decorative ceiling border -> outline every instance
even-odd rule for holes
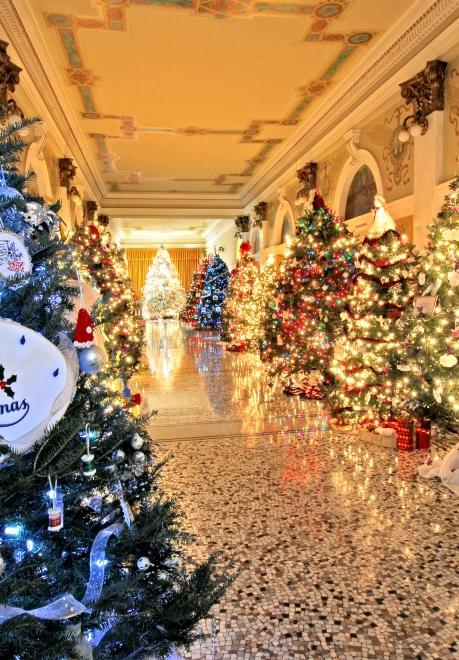
[[[88,135],[94,140],[98,160],[102,163],[102,176],[109,193],[121,191],[123,185],[137,185],[155,180],[139,172],[118,170],[116,162],[120,157],[109,148],[108,140],[135,140],[143,133],[178,134],[194,137],[211,135],[240,135],[239,144],[260,144],[258,151],[251,157],[237,174],[221,173],[205,180],[212,186],[228,186],[226,194],[238,194],[255,172],[269,157],[274,148],[285,140],[281,137],[263,137],[259,135],[265,127],[292,126],[299,124],[308,106],[334,82],[334,78],[341,67],[358,48],[367,45],[377,33],[368,31],[347,33],[328,32],[328,28],[341,16],[352,0],[341,0],[333,2],[314,0],[285,4],[281,2],[266,3],[253,0],[223,3],[219,0],[128,0],[100,0],[100,17],[89,17],[61,12],[42,12],[49,29],[54,29],[60,41],[64,56],[67,61],[67,79],[78,91],[83,109],[82,116],[86,119],[118,119],[120,123],[119,135],[92,132]],[[79,33],[80,29],[125,32],[128,28],[128,9],[140,5],[157,8],[194,9],[195,13],[222,18],[236,16],[240,18],[262,14],[287,17],[298,15],[309,15],[313,20],[304,37],[304,42],[311,43],[330,42],[342,44],[340,51],[326,67],[322,75],[299,88],[299,99],[293,103],[291,110],[281,119],[253,119],[246,129],[210,129],[203,127],[158,127],[138,126],[131,115],[118,116],[98,111],[94,89],[96,77],[84,58]],[[179,179],[169,178],[171,182],[192,182],[193,179]],[[232,177],[243,181],[226,181]],[[167,193],[175,193],[176,189],[169,189]],[[108,176],[114,176],[116,180],[109,180]],[[191,194],[182,189],[181,194]]]
[[[308,124],[301,133],[286,140],[284,145],[285,153],[281,154],[270,163],[269,169],[260,172],[246,186],[241,192],[243,204],[247,206],[255,200],[281,176],[292,167],[310,149],[339,124],[368,97],[436,37],[459,17],[459,0],[435,0],[429,8],[423,12],[413,24],[401,34],[395,40],[368,68],[359,78],[348,87],[314,123]]]

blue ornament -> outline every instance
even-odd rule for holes
[[[87,348],[84,348],[78,351],[78,356],[80,368],[82,372],[94,375],[104,367],[105,359],[104,351],[97,346],[94,345]]]

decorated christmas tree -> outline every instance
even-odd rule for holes
[[[182,286],[176,269],[167,250],[162,245],[155,256],[147,274],[145,286],[143,290],[142,312],[145,320],[152,320],[162,318],[178,318],[180,311],[184,305],[186,296]]]
[[[258,349],[258,337],[253,331],[257,306],[254,296],[254,288],[259,277],[258,265],[251,253],[251,244],[245,240],[240,246],[240,258],[236,268],[233,272],[229,284],[222,316],[222,339],[228,342],[227,350],[241,351],[254,350]]]
[[[295,242],[292,247],[292,253],[285,261],[277,282],[274,305],[271,310],[266,325],[266,344],[262,358],[268,362],[270,374],[278,376],[288,385],[308,379],[311,373],[317,374],[318,395],[322,385],[328,383],[328,374],[336,341],[340,334],[340,316],[354,281],[355,273],[354,263],[355,239],[348,231],[343,220],[335,216],[327,209],[321,195],[316,191],[312,210],[298,220]]]
[[[165,498],[158,488],[158,471],[144,419],[134,419],[124,406],[124,400],[106,387],[97,375],[84,374],[85,358],[94,341],[92,324],[81,312],[76,330],[67,319],[77,292],[69,283],[77,277],[72,247],[59,240],[59,220],[54,212],[23,197],[25,179],[16,168],[23,144],[17,134],[24,124],[4,127],[4,111],[0,109],[0,163],[7,177],[0,182],[0,475],[0,657],[27,660],[31,658],[113,658],[166,656],[174,646],[187,645],[195,638],[196,623],[207,614],[224,589],[224,581],[215,575],[215,558],[191,566],[184,548],[190,537],[180,530],[177,503]]]
[[[418,277],[419,295],[415,300],[415,314],[408,337],[404,362],[407,366],[399,398],[401,408],[420,421],[424,420],[436,423],[440,427],[448,429],[457,427],[459,415],[459,177],[455,177],[451,184],[440,213],[430,227],[428,249],[423,257]]]
[[[198,325],[197,317],[198,315],[198,307],[204,286],[207,269],[212,259],[212,256],[208,256],[200,262],[197,269],[193,274],[189,292],[188,292],[185,304],[180,313],[180,320],[190,324],[195,329]]]
[[[364,422],[370,425],[392,417],[399,389],[405,380],[410,312],[415,292],[417,260],[412,248],[397,231],[395,223],[387,211],[384,198],[377,196],[375,200],[375,220],[361,247],[358,258],[358,268],[356,285],[342,313],[346,331],[332,366],[335,382],[331,404],[339,420],[352,422]]]
[[[80,278],[84,278],[100,295],[92,315],[93,320],[102,331],[105,338],[105,346],[108,356],[109,371],[117,373],[126,383],[139,366],[143,348],[143,325],[140,319],[136,317],[136,300],[127,271],[127,266],[119,249],[110,234],[107,216],[101,216],[78,228],[72,240],[77,247],[76,254]]]
[[[218,255],[214,255],[207,270],[203,289],[198,307],[198,323],[201,328],[221,328],[221,323],[222,308],[226,297],[229,278],[229,272],[225,263]]]
[[[262,269],[260,275],[255,284],[253,295],[255,303],[255,313],[249,320],[251,337],[256,341],[258,348],[265,349],[266,326],[268,317],[271,310],[275,304],[274,298],[276,289],[277,277],[277,272],[273,255],[269,255],[267,260]]]

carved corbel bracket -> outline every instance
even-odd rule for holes
[[[425,134],[428,128],[428,123],[427,116],[436,111],[440,111],[444,110],[445,97],[445,83],[447,62],[440,60],[433,60],[428,62],[423,70],[410,79],[400,84],[401,90],[401,94],[406,103],[412,105],[413,109],[413,114],[406,117],[403,123],[403,131],[410,131],[412,135],[421,135]],[[415,124],[418,128],[417,130],[411,130]]]
[[[247,215],[242,215],[235,218],[235,223],[237,230],[235,236],[237,238],[242,238],[242,234],[249,232],[250,222],[250,217]]]
[[[344,136],[345,145],[350,158],[350,164],[355,165],[358,160],[358,155],[360,144],[360,139],[361,131],[357,129],[350,129]]]
[[[267,219],[267,214],[268,206],[267,202],[262,201],[255,205],[253,209],[253,216],[254,218],[253,223],[253,227],[262,228],[263,224]]]
[[[73,163],[73,159],[66,157],[59,159],[59,172],[60,186],[66,188],[68,192],[71,182],[76,174],[76,167]]]
[[[7,52],[8,43],[0,39],[0,106],[7,107],[8,101],[8,93],[13,93],[15,90],[15,86],[19,84],[21,68],[12,62]]]
[[[85,201],[85,218],[88,223],[92,223],[97,219],[98,213],[98,205],[96,201],[90,200]]]

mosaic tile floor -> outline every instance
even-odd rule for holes
[[[361,444],[347,434],[331,432],[320,405],[272,395],[262,380],[260,366],[254,357],[227,354],[213,335],[188,334],[175,324],[150,326],[148,359],[153,372],[138,379],[146,399],[162,413],[150,430],[163,429],[163,438],[159,443],[159,456],[172,456],[164,471],[164,489],[179,496],[187,528],[198,536],[191,553],[198,559],[215,550],[221,550],[226,563],[232,561],[239,575],[214,613],[214,621],[202,624],[202,639],[181,657],[203,660],[217,659],[362,658],[451,660],[459,657],[459,572],[458,499],[437,484],[423,483],[416,476],[416,467],[424,458],[417,454],[398,454],[391,450]],[[179,437],[173,440],[177,423],[183,426]]]

